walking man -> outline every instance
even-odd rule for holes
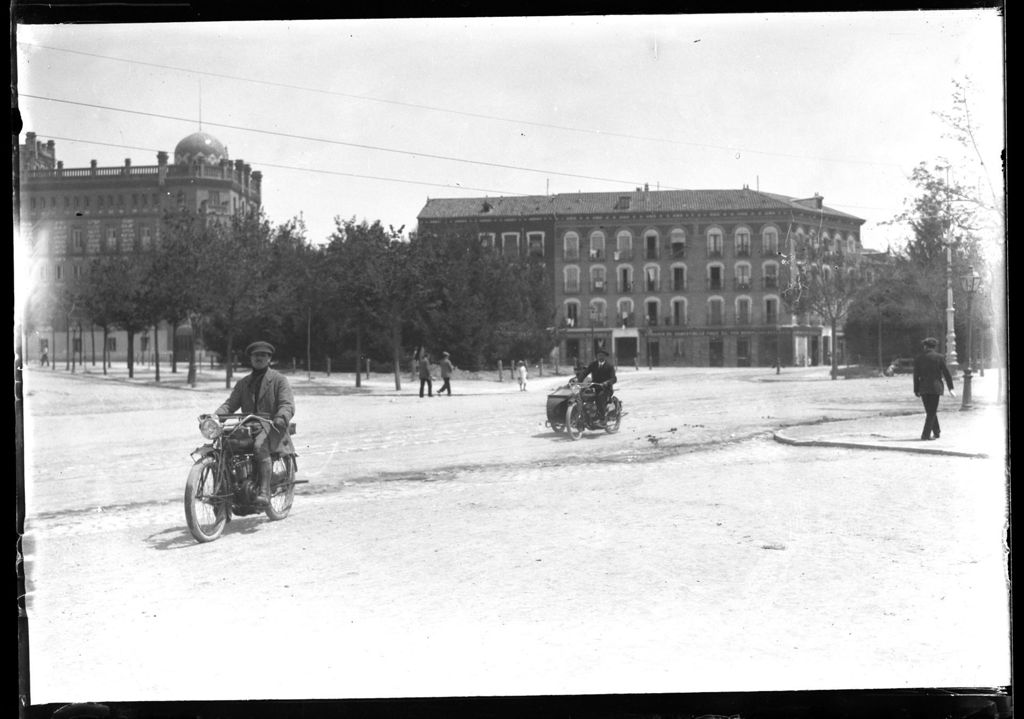
[[[443,383],[438,392],[438,396],[440,396],[447,390],[448,396],[451,396],[450,378],[453,370],[453,366],[450,360],[450,355],[447,351],[443,352],[441,361],[439,362]]]
[[[424,398],[424,387],[427,387],[428,397],[433,397],[432,388],[432,383],[429,356],[424,350],[421,354],[418,366],[418,371],[420,382],[419,397]]]
[[[939,439],[941,431],[937,413],[939,399],[944,390],[944,384],[948,388],[950,396],[955,398],[952,376],[946,364],[944,355],[937,352],[938,341],[934,338],[928,337],[922,341],[923,352],[914,360],[913,383],[914,394],[921,397],[926,414],[926,419],[920,440]]]

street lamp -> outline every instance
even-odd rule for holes
[[[971,386],[972,374],[971,365],[972,349],[972,307],[974,294],[980,287],[982,277],[970,266],[968,272],[960,277],[961,287],[967,295],[967,312],[968,330],[966,356],[963,381],[961,410],[967,410],[972,408]]]

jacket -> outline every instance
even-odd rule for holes
[[[259,397],[254,400],[253,393],[254,375],[251,373],[237,382],[228,399],[216,410],[214,414],[230,414],[240,411],[244,414],[254,414],[266,416],[272,420],[281,418],[290,423],[295,411],[293,392],[286,377],[273,369],[268,368],[259,389]],[[290,449],[290,440],[287,433],[271,432],[271,451],[275,452]]]
[[[915,395],[922,395],[929,394],[940,395],[944,394],[944,383],[949,390],[953,390],[953,382],[951,374],[946,364],[944,355],[933,350],[929,350],[914,359],[913,386]]]
[[[429,361],[425,358],[419,360],[418,367],[418,374],[420,379],[424,380],[431,379],[431,374]]]
[[[578,379],[581,380],[590,375],[592,381],[596,383],[607,382],[611,385],[618,381],[617,379],[614,366],[606,360],[602,366],[596,359],[579,375]]]

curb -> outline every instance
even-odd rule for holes
[[[808,439],[804,440],[787,436],[783,431],[777,431],[772,434],[775,441],[793,446],[836,447],[856,449],[906,452],[924,454],[932,454],[973,458],[987,458],[991,456],[986,452],[972,452],[932,447],[909,446],[905,447],[888,446],[876,443],[841,440]]]

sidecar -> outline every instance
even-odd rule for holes
[[[567,405],[572,392],[568,383],[547,396],[547,404],[546,408],[547,418],[547,424],[553,428],[556,432],[562,432],[565,428],[565,420]]]

